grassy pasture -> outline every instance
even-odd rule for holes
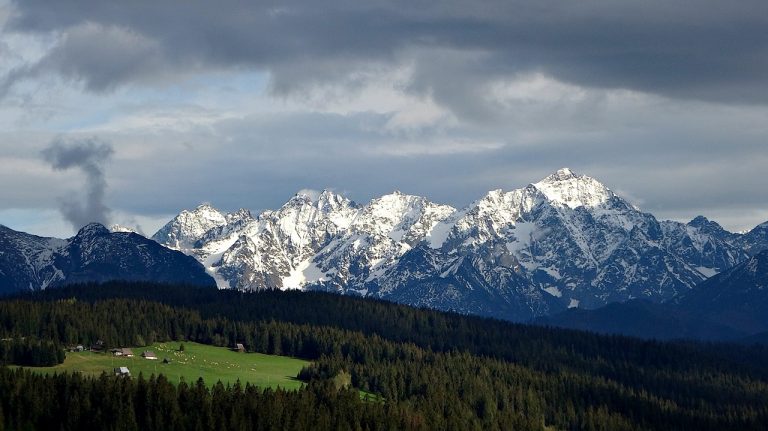
[[[65,362],[54,367],[28,367],[29,369],[44,373],[63,372],[80,372],[84,374],[99,376],[102,372],[113,373],[114,368],[124,366],[128,367],[133,377],[137,377],[142,372],[146,379],[152,374],[164,374],[171,382],[178,382],[183,378],[188,384],[194,384],[201,376],[209,387],[218,381],[233,384],[239,379],[243,386],[246,382],[263,387],[280,387],[288,389],[298,389],[302,383],[295,378],[302,367],[310,363],[296,358],[255,353],[238,353],[225,348],[184,341],[185,351],[179,352],[180,342],[163,342],[144,347],[133,347],[134,358],[117,357],[109,353],[77,352],[67,352]],[[144,350],[152,350],[157,356],[158,360],[149,360],[140,356]],[[168,364],[162,363],[165,358],[169,360]]]

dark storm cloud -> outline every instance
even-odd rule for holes
[[[478,87],[489,80],[508,78],[521,73],[540,72],[565,82],[589,87],[630,89],[669,97],[724,102],[765,104],[768,100],[768,3],[762,0],[727,2],[713,0],[672,2],[660,0],[626,2],[573,0],[446,2],[420,1],[350,1],[346,0],[257,2],[225,1],[162,1],[106,2],[97,0],[61,1],[24,0],[15,3],[16,12],[6,27],[20,32],[64,32],[62,42],[37,64],[27,68],[30,74],[53,72],[84,83],[91,90],[100,91],[128,82],[162,79],[190,71],[226,68],[255,68],[272,72],[273,90],[284,92],[316,83],[345,79],[362,68],[403,63],[415,68],[411,90],[430,95],[460,115],[483,117],[494,107],[477,100]]]
[[[165,144],[162,151],[153,156],[153,164],[141,159],[110,170],[123,207],[139,213],[170,214],[207,200],[227,211],[243,207],[258,210],[277,208],[298,190],[332,188],[361,203],[394,190],[425,196],[433,201],[463,207],[492,189],[511,190],[539,180],[564,165],[596,178],[643,209],[662,216],[690,219],[701,213],[730,227],[747,228],[768,220],[765,214],[737,224],[723,217],[724,210],[766,209],[768,190],[761,185],[768,158],[762,136],[742,136],[735,142],[731,133],[761,115],[747,115],[748,108],[739,108],[739,115],[724,116],[726,108],[712,107],[685,116],[672,116],[673,110],[655,105],[658,117],[643,120],[642,128],[624,124],[619,113],[599,120],[607,132],[596,136],[590,129],[581,130],[550,115],[533,124],[529,118],[491,131],[481,125],[450,129],[443,132],[425,130],[406,136],[386,130],[389,115],[368,113],[346,115],[315,113],[260,114],[246,118],[226,120],[188,132],[184,140],[163,135],[153,138]],[[546,130],[547,122],[567,135],[567,139],[545,135],[532,145],[519,144],[521,128],[526,121],[532,129]],[[499,142],[499,146],[472,151],[469,143],[456,150],[451,142]],[[145,193],[160,186],[161,193]],[[205,144],[216,140],[217,146]]]
[[[55,140],[45,149],[41,153],[44,160],[57,170],[79,169],[85,174],[86,182],[84,189],[83,201],[79,202],[76,198],[62,200],[61,209],[62,214],[75,230],[91,222],[97,222],[107,224],[110,211],[104,201],[107,184],[104,174],[103,165],[113,155],[113,150],[110,145],[94,138],[73,141]]]
[[[44,206],[68,186],[50,187],[48,166],[38,172],[20,159],[39,158],[39,148],[59,132],[76,139],[98,133],[121,151],[109,170],[110,204],[118,213],[167,215],[207,200],[230,211],[244,205],[255,210],[277,207],[300,188],[335,188],[362,202],[396,188],[462,207],[491,189],[520,187],[564,166],[595,177],[652,212],[683,219],[702,213],[715,219],[731,210],[754,214],[748,222],[731,222],[734,227],[765,221],[768,190],[761,182],[768,159],[765,141],[768,97],[768,1],[677,1],[506,0],[502,1],[283,1],[265,2],[177,0],[157,1],[15,1],[0,33],[0,98],[8,89],[33,93],[22,117],[33,126],[16,130],[9,103],[0,103],[0,121],[6,115],[0,182],[35,173],[20,191],[8,191],[0,203],[6,208]],[[88,91],[67,97],[38,90],[34,84],[54,76]],[[81,215],[89,208],[105,208],[103,167],[98,162],[90,189],[99,198],[75,207]],[[277,101],[264,96],[263,71],[269,74],[271,95],[289,96]],[[336,94],[353,99],[348,106],[331,100]],[[29,137],[35,126],[44,137]],[[161,87],[179,81],[192,85]],[[41,121],[43,108],[52,121]]]

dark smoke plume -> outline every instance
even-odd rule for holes
[[[62,200],[60,208],[64,216],[76,230],[91,222],[97,222],[108,226],[110,209],[104,203],[105,193],[107,186],[104,173],[103,164],[109,160],[113,153],[111,145],[95,138],[72,140],[65,140],[59,138],[51,142],[48,148],[42,150],[42,157],[56,170],[80,169],[85,175],[86,179],[84,198],[80,202],[75,198]]]

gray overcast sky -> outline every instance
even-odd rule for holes
[[[396,189],[460,207],[497,188],[509,189],[524,186],[563,166],[593,176],[657,217],[687,220],[701,213],[732,230],[748,229],[768,219],[768,1],[593,1],[589,0],[483,1],[201,1],[0,0],[0,223],[39,234],[69,236],[77,223],[93,211],[97,219],[141,226],[148,234],[180,210],[207,201],[224,210],[277,208],[299,189],[333,188],[359,203]],[[66,163],[50,154],[66,155]]]

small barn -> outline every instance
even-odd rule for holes
[[[241,343],[235,343],[233,350],[239,352],[245,352],[245,348],[243,344]]]
[[[116,367],[118,368],[114,368],[115,375],[119,377],[130,377],[130,372],[128,368],[126,367]]]
[[[121,348],[121,356],[128,357],[133,357],[134,355],[132,349],[128,348]]]
[[[142,353],[142,357],[149,360],[157,360],[158,358],[156,354],[152,351],[145,351]]]

